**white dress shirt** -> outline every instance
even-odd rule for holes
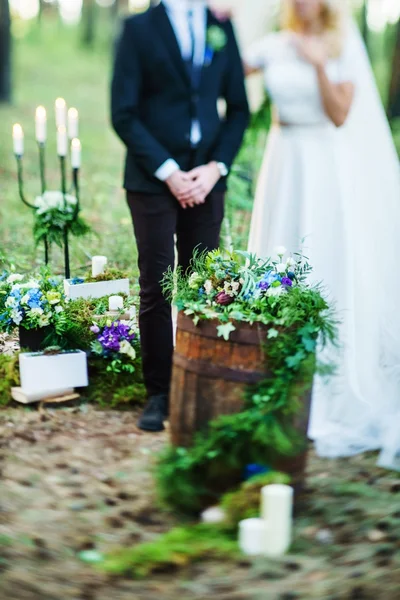
[[[183,60],[187,61],[193,59],[194,66],[203,67],[206,45],[207,13],[206,1],[202,0],[164,0],[163,3],[166,7],[167,13],[176,36],[178,44],[181,50]],[[159,180],[164,181],[170,177],[174,172],[180,168],[174,159],[169,159],[159,167],[155,174]],[[201,140],[201,130],[199,121],[196,119],[192,123],[190,140],[194,146]],[[190,17],[192,20],[192,26],[194,38],[194,49],[193,47],[189,21]]]

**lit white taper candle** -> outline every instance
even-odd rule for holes
[[[73,169],[79,169],[81,165],[81,144],[80,140],[76,138],[72,140],[71,145],[71,165]]]
[[[99,275],[103,274],[107,263],[107,257],[103,256],[93,256],[92,259],[92,277],[96,277]]]
[[[56,123],[57,128],[63,126],[61,127],[66,127],[67,123],[67,108],[65,100],[62,98],[58,98],[55,103]]]
[[[275,557],[280,556],[286,553],[290,546],[292,537],[293,488],[286,485],[274,484],[263,487],[261,491],[261,515],[266,524],[266,533],[264,541],[264,554],[268,556]]]
[[[57,128],[57,150],[58,156],[63,157],[67,156],[68,150],[68,140],[67,131],[64,125]]]
[[[36,110],[35,120],[36,130],[36,138],[37,142],[42,143],[46,142],[47,132],[47,116],[45,108],[42,106],[38,106]]]
[[[78,112],[76,108],[70,108],[68,111],[68,135],[71,140],[75,138],[78,138],[79,134],[79,117]]]
[[[24,135],[23,130],[20,124],[14,124],[13,129],[13,143],[14,151],[15,155],[20,156],[22,156],[24,152]]]

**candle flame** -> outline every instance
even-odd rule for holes
[[[65,126],[64,125],[60,125],[57,129],[58,133],[61,135],[65,135],[67,131]]]
[[[68,111],[68,117],[71,119],[77,119],[78,117],[78,113],[77,109],[72,107]]]
[[[58,98],[56,101],[56,107],[61,108],[67,105],[64,99],[62,98]]]
[[[36,118],[39,120],[45,120],[47,115],[46,110],[43,106],[38,106],[36,110]]]
[[[13,129],[13,136],[16,137],[23,137],[23,130],[21,125],[19,124],[14,124]]]
[[[79,139],[78,138],[74,138],[71,143],[71,146],[76,149],[81,149],[81,143]]]

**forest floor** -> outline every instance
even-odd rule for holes
[[[62,409],[39,409],[9,408],[0,412],[0,598],[6,600],[170,600],[232,600],[349,599],[398,600],[400,587],[400,477],[375,467],[376,457],[372,455],[339,460],[321,460],[311,452],[308,471],[306,502],[295,519],[294,543],[290,554],[278,562],[262,559],[198,563],[179,570],[168,570],[144,581],[105,575],[80,559],[80,551],[94,550],[103,554],[120,547],[128,547],[151,540],[179,523],[175,517],[158,506],[152,474],[155,457],[167,441],[167,433],[152,435],[137,430],[135,412],[105,411],[84,404]]]

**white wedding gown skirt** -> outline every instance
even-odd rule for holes
[[[262,257],[272,257],[276,246],[283,245],[291,252],[303,252],[313,268],[312,281],[321,283],[328,301],[334,304],[340,321],[339,332],[340,347],[320,353],[319,359],[333,361],[338,373],[324,380],[317,375],[314,387],[309,434],[320,455],[332,457],[349,456],[363,451],[380,450],[380,465],[400,469],[400,247],[397,230],[400,226],[400,191],[398,162],[391,145],[387,125],[374,132],[372,123],[365,122],[358,130],[354,144],[353,123],[338,130],[325,117],[319,101],[318,85],[285,45],[285,39],[275,37],[264,43],[263,56],[267,56],[266,77],[267,86],[281,114],[286,112],[285,122],[307,117],[310,125],[272,126],[258,181],[248,249]],[[260,47],[253,57],[253,65],[260,59]],[[383,116],[375,110],[371,115],[383,120]],[[371,153],[366,161],[366,147]]]

